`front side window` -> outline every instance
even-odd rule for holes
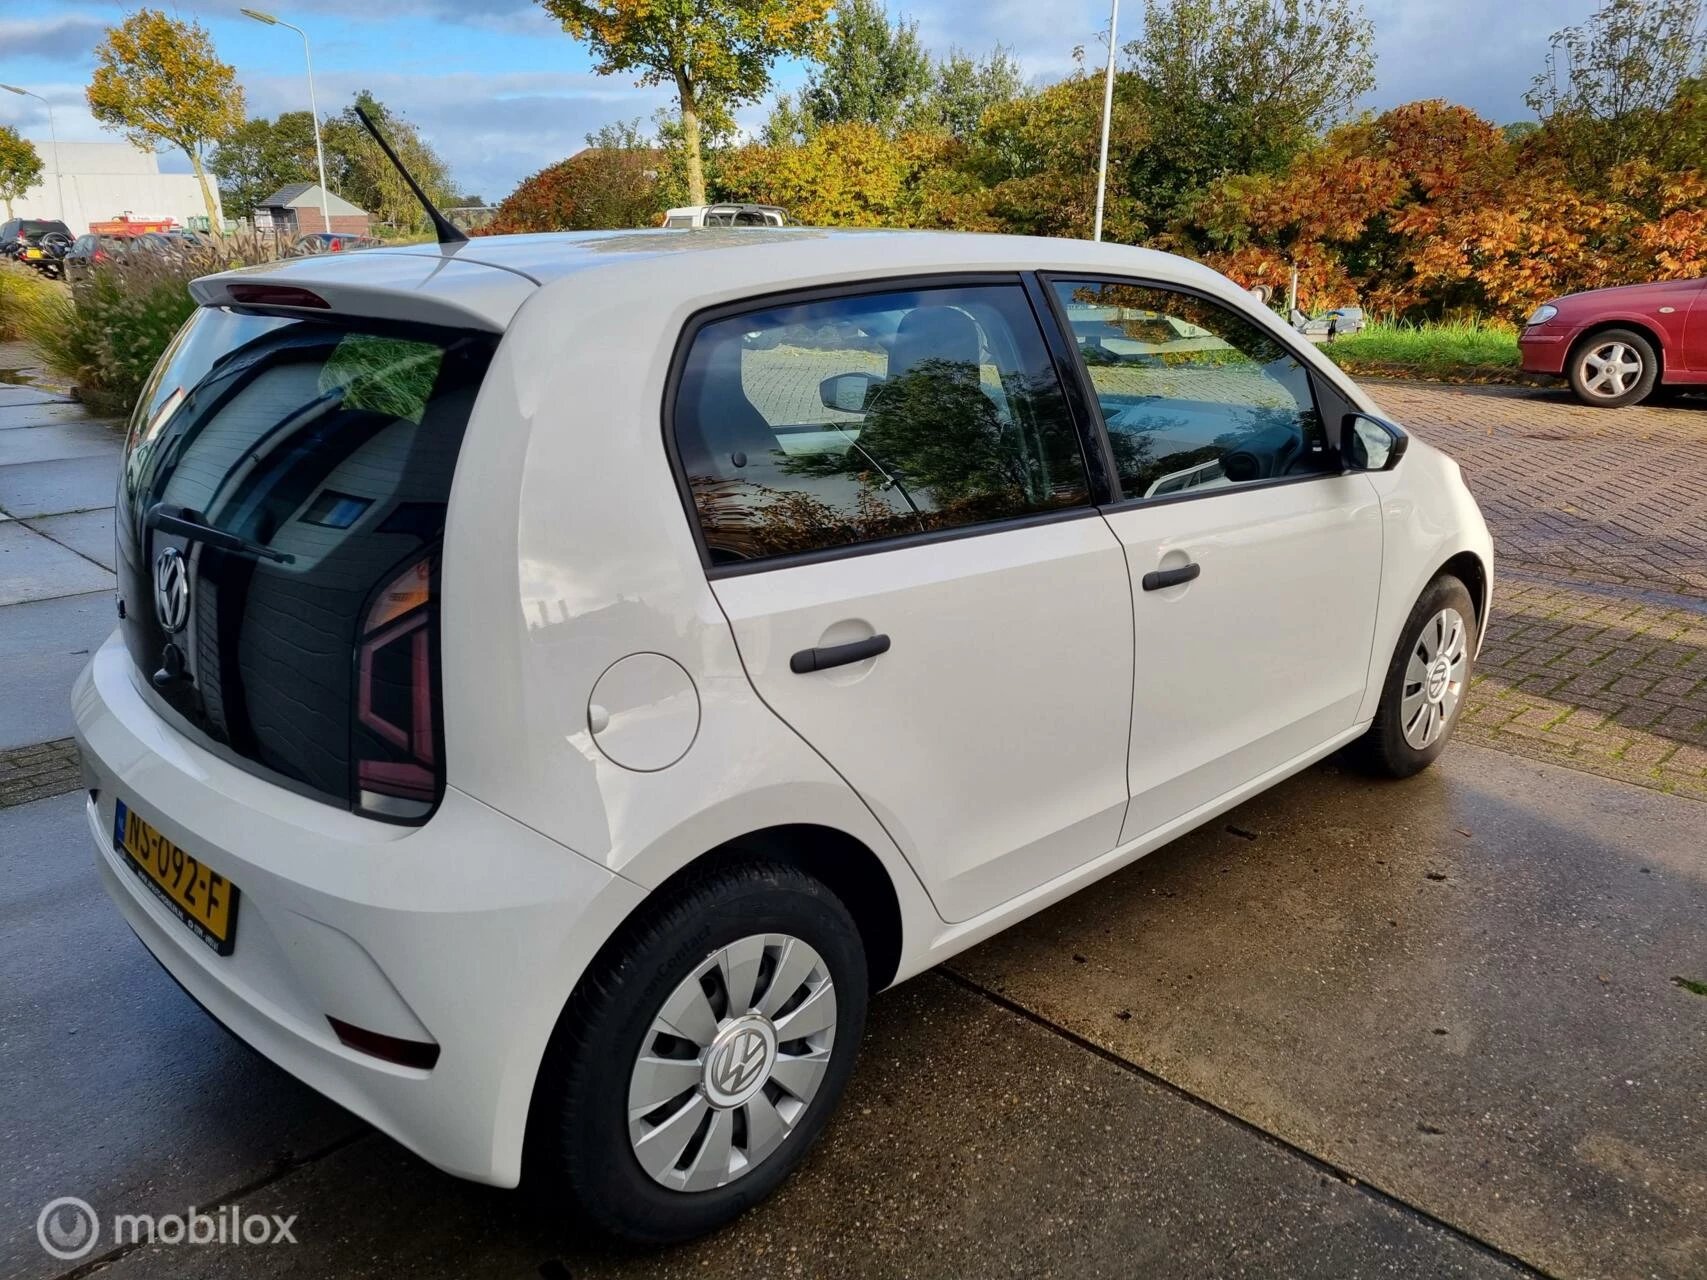
[[[678,451],[713,564],[734,563],[1005,520],[1088,503],[1087,481],[1080,445],[1029,303],[1019,284],[896,291],[788,305],[710,322],[692,337],[673,414]]]
[[[1296,356],[1272,335],[1222,305],[1188,294],[1141,285],[1086,281],[1056,281],[1053,285],[1107,425],[1123,496],[1129,499],[1158,498],[1333,470],[1335,466],[1306,369]]]

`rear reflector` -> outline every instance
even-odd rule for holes
[[[227,286],[227,292],[233,303],[261,306],[283,306],[305,308],[329,309],[330,304],[318,295],[304,288],[275,284],[235,282]]]
[[[349,1048],[398,1065],[430,1071],[440,1055],[440,1045],[433,1043],[411,1041],[357,1027],[329,1016],[328,1021],[340,1042]]]

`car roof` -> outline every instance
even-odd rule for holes
[[[226,285],[237,280],[273,280],[322,292],[336,309],[363,287],[394,295],[409,289],[421,303],[441,302],[494,330],[502,330],[527,293],[540,289],[597,287],[606,298],[632,287],[651,295],[672,290],[688,306],[711,305],[730,296],[754,295],[846,280],[906,275],[1033,270],[1115,273],[1195,286],[1224,295],[1236,291],[1224,277],[1187,259],[1145,248],[1078,240],[946,232],[769,227],[546,233],[477,237],[465,243],[402,246],[365,250],[358,254],[283,260],[198,280],[191,290],[202,303],[227,302]]]

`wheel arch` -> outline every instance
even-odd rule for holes
[[[1480,556],[1473,551],[1463,550],[1450,557],[1431,575],[1430,580],[1443,574],[1451,574],[1464,583],[1472,598],[1476,611],[1478,644],[1483,633],[1490,603],[1489,595],[1490,585],[1488,571]]]
[[[1647,341],[1654,352],[1657,361],[1656,384],[1663,381],[1666,370],[1666,352],[1663,337],[1645,320],[1630,318],[1609,318],[1596,321],[1583,329],[1572,341],[1564,363],[1565,372],[1568,377],[1572,364],[1585,344],[1601,334],[1615,330],[1627,330],[1637,334]]]

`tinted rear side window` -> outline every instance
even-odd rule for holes
[[[419,600],[430,600],[452,481],[468,417],[494,343],[487,335],[287,318],[204,308],[179,335],[154,375],[132,420],[120,486],[118,520],[120,590],[128,603],[125,637],[145,682],[162,666],[162,648],[171,641],[187,656],[186,678],[157,692],[188,722],[235,754],[329,799],[349,802],[357,789],[355,760],[391,773],[437,763],[435,743],[411,740],[410,728],[437,723],[428,708],[400,705],[425,690],[385,652],[366,653],[379,618],[389,626],[413,598],[396,584],[419,581]],[[189,618],[175,631],[155,604],[153,573],[167,550],[176,549],[190,569]],[[243,540],[252,550],[234,550],[160,526],[150,512],[182,517]],[[382,591],[396,595],[397,609],[380,600]]]
[[[844,297],[778,307],[714,321],[699,329],[686,356],[674,413],[675,441],[712,563],[734,563],[1011,519],[1087,503],[1087,479],[1080,445],[1025,291],[1016,284],[912,290]]]

